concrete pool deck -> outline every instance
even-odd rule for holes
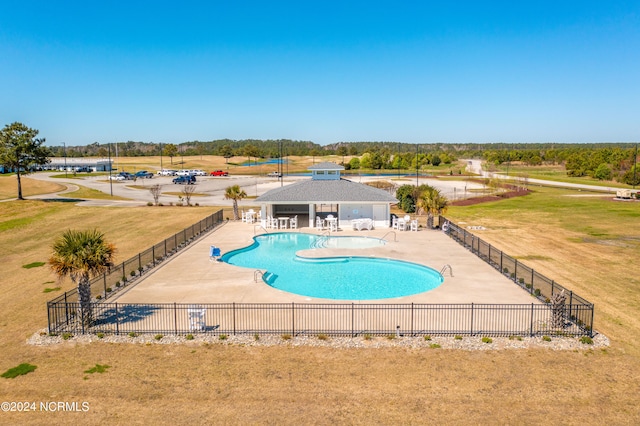
[[[255,270],[209,260],[210,245],[220,247],[223,253],[252,244],[254,236],[265,232],[257,225],[230,221],[210,232],[148,274],[136,284],[109,301],[121,303],[288,303],[350,303],[351,301],[314,298],[288,293],[271,287],[263,282],[259,276],[254,280]],[[387,243],[381,247],[362,249],[341,249],[331,248],[311,250],[303,250],[300,254],[311,257],[325,257],[334,255],[369,256],[402,260],[423,264],[439,271],[446,264],[452,267],[453,277],[446,271],[444,282],[436,289],[416,295],[367,301],[352,301],[356,303],[472,303],[495,304],[523,304],[538,303],[536,299],[475,255],[438,230],[398,231],[387,228],[380,228],[369,231],[356,231],[345,229],[331,233],[336,236],[367,236],[387,239]],[[322,234],[311,228],[302,228],[291,232]]]

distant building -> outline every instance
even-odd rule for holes
[[[56,170],[63,171],[67,168],[67,171],[90,172],[105,172],[113,170],[113,160],[106,159],[86,158],[62,158],[56,157],[49,159],[52,161],[43,167],[46,170]]]

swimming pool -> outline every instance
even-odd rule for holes
[[[384,243],[381,239],[366,237],[331,237],[300,233],[273,233],[254,237],[254,243],[247,247],[226,253],[222,257],[222,261],[234,265],[266,271],[263,275],[263,280],[269,285],[280,290],[311,297],[341,300],[373,300],[406,296],[429,291],[439,286],[443,282],[443,278],[436,270],[414,263],[389,259],[355,256],[349,256],[314,258],[305,258],[296,255],[297,251],[322,247],[359,248],[379,246]]]

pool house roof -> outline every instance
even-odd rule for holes
[[[299,182],[289,185],[271,190],[260,196],[255,201],[268,204],[279,203],[347,203],[351,202],[368,203],[396,203],[397,199],[386,191],[366,185],[350,181],[346,179],[341,178],[336,180],[317,180],[313,179]]]

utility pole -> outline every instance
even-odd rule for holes
[[[111,155],[111,145],[109,142],[108,147],[108,151],[109,159],[108,163],[109,171],[109,175],[110,191],[110,195],[113,196],[112,178],[112,174]]]
[[[67,161],[66,148],[66,144],[67,143],[63,142],[64,159],[65,177],[66,179],[67,177]]]

